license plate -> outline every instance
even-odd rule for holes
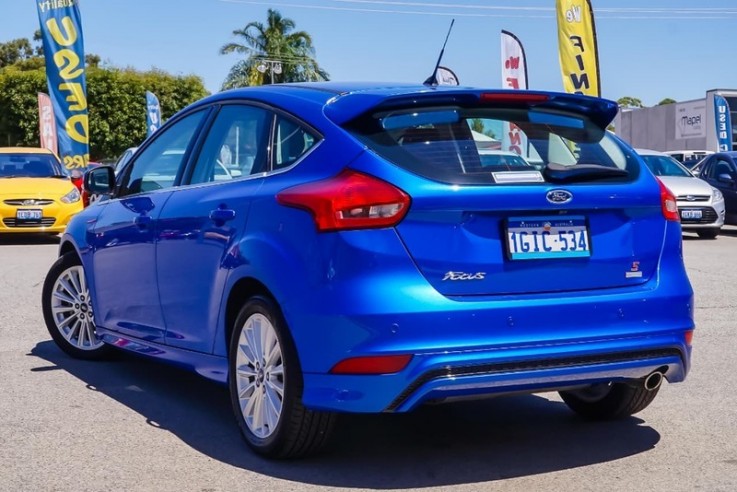
[[[28,209],[19,209],[16,213],[16,220],[33,221],[40,221],[42,218],[42,210]]]
[[[701,219],[702,217],[702,211],[700,210],[682,210],[681,213],[681,218],[685,220]]]
[[[581,216],[569,216],[564,218],[558,217],[512,217],[507,220],[506,235],[509,255],[512,260],[543,259],[580,257],[587,257],[591,256],[589,237],[585,217]]]

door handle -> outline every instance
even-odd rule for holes
[[[236,215],[235,211],[231,209],[215,209],[210,212],[209,217],[212,221],[222,223],[229,221],[234,219]]]
[[[139,215],[134,218],[134,223],[140,228],[145,228],[152,223],[152,219],[150,216],[146,215]]]

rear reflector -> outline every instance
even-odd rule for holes
[[[390,227],[399,223],[407,213],[411,198],[400,189],[385,181],[347,168],[335,177],[292,187],[278,193],[276,197],[279,204],[305,209],[312,214],[319,231],[328,231]]]
[[[331,369],[330,373],[334,374],[353,375],[370,375],[389,374],[396,373],[404,369],[412,359],[412,355],[390,355],[388,356],[374,356],[358,357],[346,359],[338,363]]]
[[[674,194],[664,185],[662,181],[658,179],[660,187],[661,205],[663,214],[666,220],[673,221],[680,221],[676,198]]]
[[[688,330],[690,331],[686,331],[684,335],[684,340],[687,346],[691,346],[692,345],[693,335],[693,330]]]
[[[549,96],[541,94],[529,94],[522,92],[518,93],[514,92],[508,93],[482,93],[479,99],[483,102],[508,103],[527,104],[533,104],[545,102],[549,100]]]

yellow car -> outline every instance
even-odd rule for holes
[[[0,148],[0,233],[59,233],[64,231],[70,218],[83,209],[82,198],[78,189],[72,182],[56,155],[46,149],[38,148],[10,148]]]

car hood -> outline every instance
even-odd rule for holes
[[[54,198],[63,196],[71,191],[74,187],[70,179],[31,177],[20,177],[16,178],[0,178],[0,196],[6,197],[10,196],[28,198]]]
[[[698,195],[711,196],[712,192],[712,188],[707,182],[695,177],[660,176],[659,178],[665,185],[669,189],[678,197],[686,195]]]

